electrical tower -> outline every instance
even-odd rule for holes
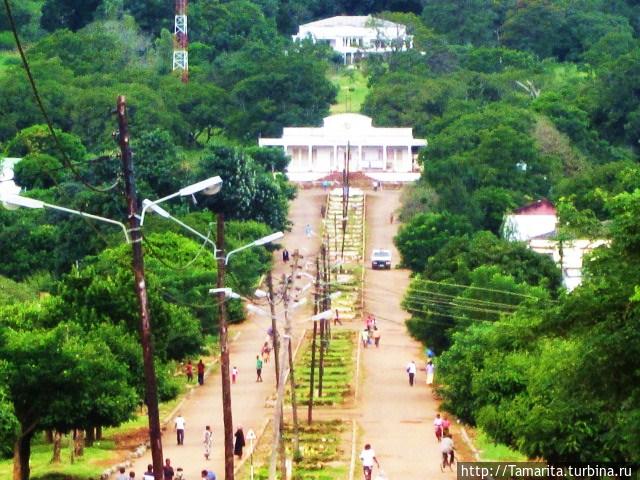
[[[174,35],[173,70],[182,69],[182,83],[188,83],[188,38],[187,15],[187,8],[188,0],[175,0],[175,12]]]

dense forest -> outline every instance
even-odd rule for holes
[[[188,224],[210,233],[214,212],[226,213],[231,248],[287,226],[287,204],[296,192],[283,175],[288,159],[280,153],[255,147],[259,135],[278,135],[285,125],[318,125],[338,94],[327,74],[341,68],[333,52],[324,46],[290,40],[300,23],[339,14],[371,14],[407,25],[414,38],[414,50],[369,58],[358,66],[369,82],[363,110],[379,126],[407,126],[430,143],[421,154],[422,178],[405,192],[401,228],[396,240],[404,265],[415,273],[404,303],[411,333],[437,352],[437,369],[445,407],[467,423],[481,427],[492,438],[531,456],[555,461],[640,460],[640,169],[637,162],[640,134],[640,3],[633,0],[253,0],[192,0],[189,5],[190,75],[186,85],[171,70],[173,2],[154,0],[25,0],[8,2],[42,102],[56,134],[55,139],[32,93],[6,11],[0,16],[0,149],[7,157],[22,157],[14,176],[30,197],[112,218],[125,219],[113,112],[116,96],[125,93],[129,102],[132,143],[141,198],[160,198],[215,172],[226,181],[220,195],[175,203],[171,209]],[[7,456],[45,428],[61,431],[116,425],[130,417],[143,398],[132,282],[125,244],[114,229],[55,212],[0,209],[0,377],[0,450]],[[149,283],[162,399],[178,394],[166,365],[202,351],[215,327],[215,308],[205,295],[216,275],[212,254],[156,217],[145,226]],[[560,216],[558,239],[607,238],[611,245],[597,250],[587,263],[583,284],[570,294],[562,287],[560,271],[550,259],[500,237],[504,212],[543,197],[556,203]],[[266,249],[245,251],[231,267],[231,286],[246,293],[269,265]],[[232,320],[242,320],[241,307],[231,306]],[[56,403],[40,393],[62,392]]]

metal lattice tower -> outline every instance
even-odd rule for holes
[[[182,80],[184,83],[188,82],[188,35],[187,12],[187,8],[188,0],[175,0],[175,12],[174,35],[173,65],[172,70],[182,69]]]

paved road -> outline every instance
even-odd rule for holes
[[[216,374],[209,377],[203,387],[196,388],[180,410],[186,421],[185,440],[183,446],[177,446],[173,425],[163,436],[163,451],[166,458],[170,458],[174,468],[182,466],[187,479],[198,479],[203,468],[214,470],[221,478],[224,471],[224,454],[221,391],[221,378],[218,369]],[[237,366],[240,374],[236,385],[232,385],[232,403],[234,427],[243,426],[245,433],[250,429],[258,430],[268,416],[272,415],[273,409],[265,406],[265,400],[275,391],[275,374],[272,360],[263,371],[263,383],[255,383],[255,357],[263,343],[270,320],[266,317],[253,317],[251,321],[230,328],[229,338],[234,339],[230,348],[231,366]],[[310,223],[315,231],[320,231],[320,208],[325,199],[325,194],[318,190],[301,190],[291,205],[289,219],[293,222],[292,231],[286,234],[282,242],[292,254],[297,247],[302,255],[315,254],[320,246],[317,235],[307,239],[304,226]],[[209,461],[204,460],[202,440],[205,425],[210,425],[214,433],[213,451]],[[309,305],[295,312],[293,319],[299,334],[304,318],[310,316]],[[274,258],[274,283],[279,284],[280,275],[286,270],[277,251]],[[140,478],[150,460],[150,451],[133,465],[133,469]]]
[[[399,306],[405,290],[409,283],[409,271],[397,269],[387,270],[371,270],[370,265],[366,265],[365,296],[365,311],[374,313],[381,332],[381,344],[379,349],[369,347],[360,351],[364,378],[360,398],[362,442],[372,444],[383,469],[391,480],[438,478],[453,478],[454,473],[442,473],[439,468],[440,455],[437,442],[433,433],[433,421],[438,407],[425,383],[424,360],[420,344],[409,337],[404,322],[408,316]],[[392,242],[399,224],[390,224],[390,214],[400,207],[400,193],[397,189],[379,192],[369,192],[367,198],[367,259],[374,247],[392,250],[394,268],[400,257]],[[409,386],[405,366],[410,360],[415,360],[419,368],[416,383],[413,387]],[[358,463],[355,478],[360,478],[360,467]],[[364,445],[357,445],[358,452]]]

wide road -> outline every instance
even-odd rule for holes
[[[376,316],[381,335],[380,348],[371,347],[361,350],[362,373],[363,379],[360,401],[362,434],[361,445],[357,446],[359,452],[365,443],[371,443],[385,473],[391,480],[404,479],[453,478],[454,473],[441,473],[439,466],[440,454],[433,430],[433,421],[437,412],[437,404],[425,383],[424,360],[421,345],[409,336],[404,323],[408,316],[399,306],[409,282],[409,271],[394,268],[400,259],[392,242],[399,225],[390,223],[390,215],[400,207],[400,190],[368,192],[366,217],[367,223],[367,246],[365,286],[365,312],[371,312]],[[393,256],[393,268],[389,270],[371,270],[369,260],[373,248],[390,249]],[[416,361],[418,372],[414,387],[409,386],[405,365],[412,360]],[[359,461],[355,478],[362,478]]]
[[[214,374],[206,379],[204,386],[195,388],[179,409],[186,421],[184,445],[177,446],[172,421],[162,437],[164,456],[170,459],[174,468],[183,467],[186,479],[199,479],[201,469],[212,469],[220,478],[224,478],[224,453],[221,390],[221,377],[218,368]],[[251,315],[250,320],[240,325],[234,325],[229,328],[231,366],[237,366],[239,370],[238,382],[231,387],[234,430],[241,425],[246,435],[249,428],[255,430],[257,434],[267,418],[273,415],[273,408],[266,406],[266,400],[275,392],[275,378],[273,361],[266,365],[262,374],[264,383],[256,383],[255,361],[267,334],[267,329],[270,325],[270,319]],[[292,223],[292,228],[280,243],[288,248],[292,256],[296,248],[305,257],[301,264],[309,262],[308,255],[318,251],[320,240],[315,234],[309,238],[305,235],[305,226],[310,223],[314,232],[319,232],[321,227],[320,209],[326,198],[326,194],[320,190],[301,190],[290,206],[289,219]],[[299,337],[306,319],[311,315],[311,301],[307,306],[294,311],[293,320],[295,328],[294,337]],[[211,425],[214,434],[213,450],[209,461],[204,460],[202,439],[206,425]],[[275,288],[279,286],[281,273],[290,273],[289,265],[283,265],[279,252],[275,252],[273,273]],[[136,473],[136,479],[141,477],[151,459],[149,450],[142,458],[136,460],[132,468]]]

